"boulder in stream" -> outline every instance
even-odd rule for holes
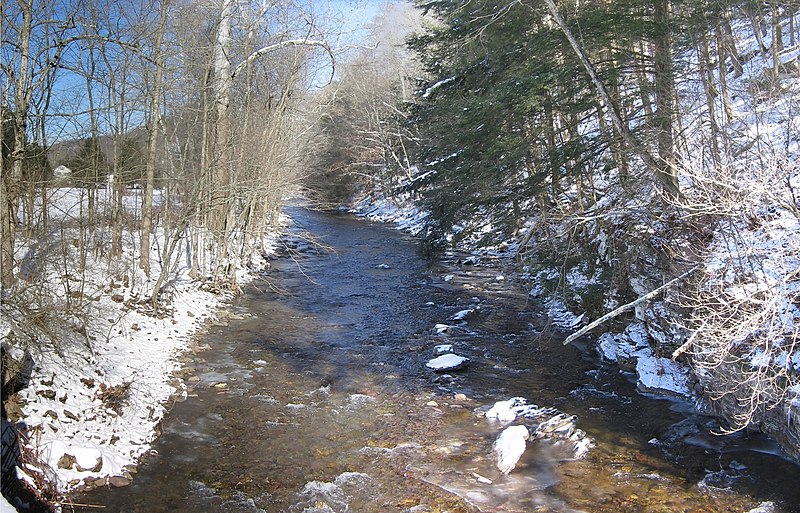
[[[506,474],[510,473],[516,466],[519,460],[526,448],[526,443],[530,435],[527,427],[523,425],[514,425],[508,427],[502,432],[493,445],[493,451],[497,467],[500,472]]]
[[[469,365],[470,359],[452,353],[448,353],[437,357],[427,362],[425,366],[437,372],[448,372],[463,369]]]

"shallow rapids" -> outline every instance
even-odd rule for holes
[[[526,290],[492,262],[468,266],[457,255],[432,264],[418,255],[415,241],[397,231],[347,216],[317,212],[298,207],[289,210],[297,225],[264,280],[238,299],[223,316],[197,337],[197,351],[186,355],[182,376],[189,387],[186,399],[177,402],[162,423],[162,434],[128,488],[95,490],[77,497],[75,511],[164,512],[468,512],[472,511],[555,512],[744,512],[771,501],[776,512],[798,512],[800,469],[774,454],[774,446],[759,436],[710,436],[713,420],[691,415],[691,405],[639,395],[628,376],[601,364],[587,348],[561,346],[564,335],[553,330],[544,311],[528,297]],[[577,416],[577,423],[596,443],[586,459],[574,460],[555,444],[532,442],[510,475],[501,475],[490,456],[497,432],[481,414],[489,404],[515,396]],[[455,352],[470,359],[470,366],[445,377],[425,368],[437,344],[452,344]],[[453,321],[453,316],[468,307],[477,310],[466,321]],[[438,322],[453,326],[447,332],[437,333]]]

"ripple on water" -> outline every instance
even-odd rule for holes
[[[307,482],[298,494],[296,503],[289,509],[289,513],[297,513],[328,512],[343,513],[352,509],[357,510],[358,504],[352,504],[353,496],[363,497],[370,494],[364,492],[371,486],[371,478],[368,474],[357,472],[346,472],[337,476],[333,482],[315,481]]]
[[[262,509],[256,505],[256,499],[248,496],[240,491],[236,491],[229,497],[224,498],[219,495],[216,489],[200,481],[193,481],[188,482],[188,491],[186,499],[188,504],[196,507],[196,511],[223,511],[226,513],[267,513]],[[267,498],[265,497],[258,497],[259,502]]]

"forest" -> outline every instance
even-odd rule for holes
[[[0,6],[2,149],[0,160],[0,265],[4,370],[44,354],[62,356],[77,347],[93,356],[99,335],[98,299],[154,319],[171,318],[181,283],[223,299],[242,292],[248,273],[260,274],[286,221],[282,211],[290,198],[302,198],[322,209],[353,208],[368,213],[385,204],[410,215],[423,252],[433,257],[453,249],[510,260],[525,280],[533,298],[573,313],[577,321],[562,328],[572,332],[591,321],[598,353],[634,371],[641,353],[665,371],[675,362],[693,376],[690,394],[701,408],[725,420],[725,433],[756,429],[774,437],[791,460],[800,460],[800,100],[800,3],[793,0],[589,0],[581,3],[556,0],[430,0],[386,5],[364,27],[363,41],[347,33],[341,13],[297,1],[87,0],[11,0]],[[13,412],[3,374],[3,413]]]

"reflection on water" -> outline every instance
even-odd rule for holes
[[[798,511],[800,470],[774,455],[748,450],[764,441],[744,434],[722,438],[708,435],[709,419],[687,416],[688,405],[642,397],[626,375],[600,364],[586,351],[564,346],[547,332],[547,318],[507,274],[485,266],[459,266],[453,261],[430,266],[417,255],[413,241],[386,228],[347,218],[293,209],[299,224],[336,250],[325,250],[298,239],[291,243],[291,257],[274,261],[270,285],[251,291],[230,308],[235,316],[204,331],[198,345],[211,347],[190,356],[184,372],[190,390],[186,400],[176,404],[163,423],[163,434],[129,488],[87,492],[75,501],[121,512],[394,512],[485,511],[602,512],[745,511],[771,499],[779,512]],[[586,460],[564,461],[569,455],[544,441],[532,441],[512,474],[501,476],[490,455],[498,431],[480,415],[493,402],[516,396],[578,416],[577,425],[597,443]],[[450,376],[435,376],[424,368],[438,344],[452,344],[454,352],[471,358],[470,368]],[[478,312],[462,324],[450,320],[457,312],[477,307]],[[436,323],[449,323],[453,328],[436,333]]]

